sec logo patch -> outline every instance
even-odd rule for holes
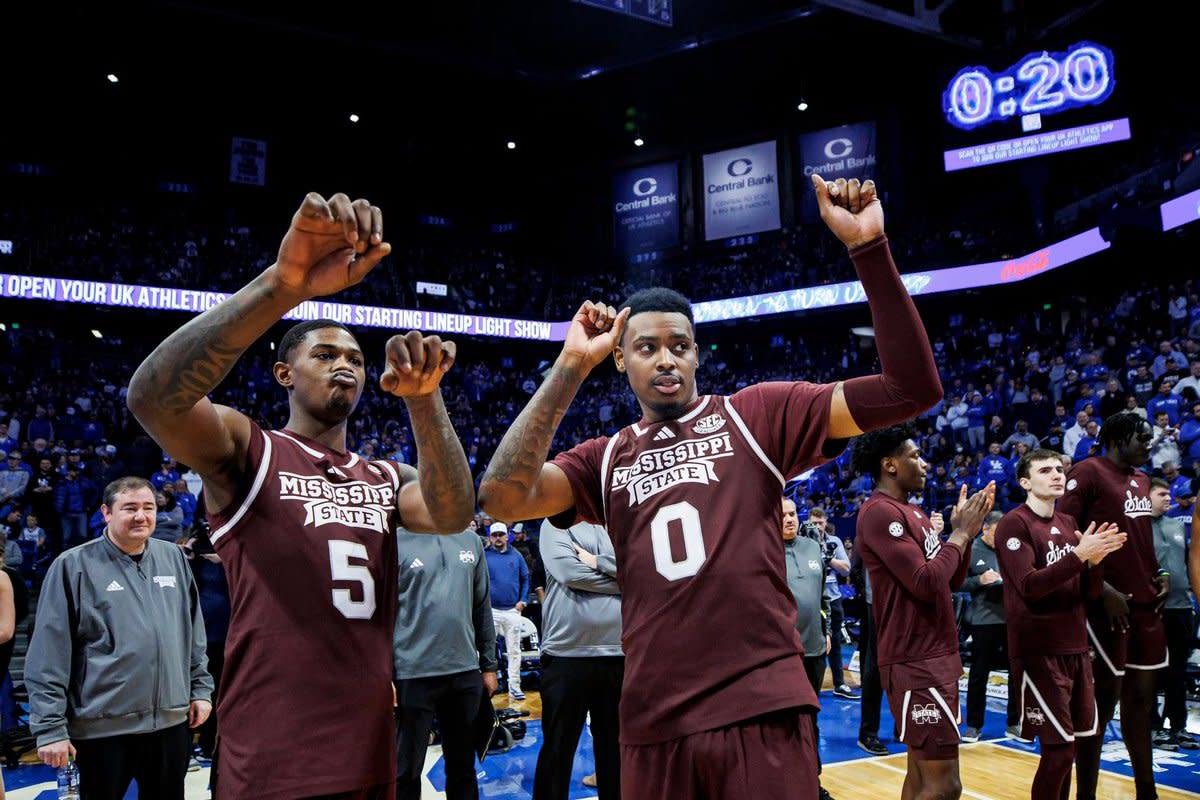
[[[1014,551],[1019,549],[1021,545],[1019,539],[1014,537],[1007,540],[1006,545],[1009,550]]]
[[[892,522],[889,526],[888,531],[891,536],[895,537],[899,537],[903,535],[904,529],[903,525],[899,522]]]

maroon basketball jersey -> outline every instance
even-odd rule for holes
[[[213,543],[227,573],[232,609],[219,696],[220,741],[219,784],[222,798],[290,798],[337,793],[395,780],[392,674],[392,640],[397,598],[396,499],[400,474],[387,462],[365,462],[355,454],[343,454],[289,431],[264,431],[252,423],[245,483],[227,509],[210,516]]]
[[[1010,654],[1019,657],[1080,654],[1088,651],[1086,628],[1085,591],[1097,589],[1102,578],[1101,568],[1088,568],[1072,553],[1079,540],[1074,519],[1058,510],[1049,518],[1040,517],[1028,505],[1022,504],[1005,515],[997,526],[994,542],[1000,572],[1004,582],[1004,598]]]
[[[730,397],[703,396],[677,420],[629,425],[613,437],[589,440],[553,460],[571,480],[578,517],[607,525],[615,549],[622,604],[622,641],[627,663],[620,708],[622,743],[637,745],[657,743],[735,723],[777,709],[819,705],[804,672],[800,640],[795,628],[796,606],[787,584],[781,532],[781,493],[785,478],[827,460],[823,456],[833,384],[769,383],[750,387]]]
[[[869,572],[877,627],[878,664],[911,663],[948,655],[958,659],[958,634],[953,608],[951,589],[962,582],[961,568],[965,562],[965,556],[956,546],[942,542],[929,519],[919,507],[875,491],[861,507],[856,526],[856,536],[861,557]]]
[[[1094,457],[1074,464],[1067,476],[1066,493],[1058,504],[1058,510],[1074,518],[1081,525],[1114,523],[1129,536],[1123,547],[1106,557],[1103,563],[1105,580],[1118,590],[1132,596],[1132,603],[1154,604],[1158,588],[1153,579],[1159,568],[1155,552],[1152,526],[1149,476],[1135,469],[1122,470],[1105,457]]]

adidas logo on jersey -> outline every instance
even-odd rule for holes
[[[415,558],[409,565],[412,569],[419,568],[424,566],[423,562],[419,558]]]
[[[653,437],[653,441],[662,441],[675,438],[675,436],[669,428],[663,428]]]
[[[114,580],[106,587],[106,591],[111,592],[119,591],[123,591],[124,587]]]
[[[1138,486],[1136,480],[1131,480],[1130,482],[1130,486],[1135,489],[1139,487]]]
[[[1050,530],[1050,534],[1053,535],[1061,535],[1061,531],[1055,526],[1051,526]]]
[[[327,470],[329,474],[337,476],[337,477],[346,478],[346,475],[339,468],[330,466]]]
[[[978,562],[977,560],[976,566],[986,566],[986,562],[982,559],[981,558]]]
[[[693,428],[694,432],[702,435],[712,433],[722,428],[726,423],[725,418],[719,413],[714,413],[696,422]]]

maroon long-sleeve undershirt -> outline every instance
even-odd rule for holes
[[[856,271],[865,291],[873,322],[882,374],[854,378],[844,381],[844,392],[848,407],[857,425],[864,431],[873,430],[910,419],[933,406],[942,396],[941,383],[927,334],[913,302],[902,282],[890,252],[887,237],[883,236],[850,252]]]

